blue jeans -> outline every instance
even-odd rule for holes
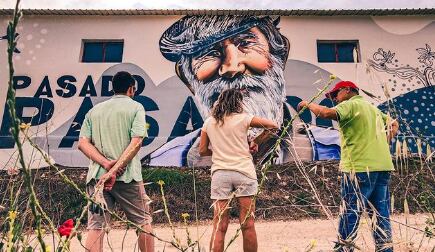
[[[376,246],[376,251],[389,252],[393,251],[392,244],[392,236],[390,220],[390,197],[389,190],[390,172],[386,171],[380,172],[362,172],[352,175],[348,173],[342,173],[341,188],[341,195],[344,203],[339,222],[339,235],[340,241],[335,248],[335,251],[353,251],[352,245],[357,233],[361,214],[366,210],[371,220],[375,214],[376,219],[372,231]]]

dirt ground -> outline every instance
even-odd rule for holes
[[[259,251],[273,252],[278,251],[331,251],[336,235],[336,230],[337,220],[315,220],[291,221],[264,221],[256,223],[256,228],[258,237]],[[429,215],[421,214],[407,216],[407,218],[403,215],[396,215],[392,217],[392,221],[394,236],[394,243],[395,251],[426,251],[433,252],[435,247],[435,239],[426,238],[421,230],[424,230],[427,225],[425,223]],[[134,231],[128,231],[120,229],[114,229],[109,232],[109,240],[105,239],[104,243],[105,251],[137,251],[136,235]],[[191,240],[198,240],[202,251],[208,251],[208,243],[212,232],[210,223],[201,223],[197,228],[195,224],[189,224],[188,228],[190,233]],[[374,251],[373,243],[370,233],[369,221],[363,218],[361,222],[361,226],[357,240],[357,246],[363,251]],[[156,235],[161,238],[168,241],[172,240],[172,232],[168,225],[155,225],[155,231]],[[181,240],[181,244],[186,245],[186,229],[179,223],[175,229],[176,237]],[[156,240],[156,251],[165,251],[169,252],[178,250],[171,245]],[[242,239],[240,235],[227,251],[232,252],[243,251],[242,246]],[[230,226],[226,238],[226,244],[233,237],[238,227],[237,222],[233,222]],[[71,251],[84,251],[77,239],[74,239],[71,245]],[[86,238],[86,233],[84,233],[82,238]],[[409,227],[405,227],[406,222]],[[195,251],[199,251],[196,247]]]

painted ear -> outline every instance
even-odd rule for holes
[[[177,75],[183,82],[191,92],[194,96],[195,94],[195,93],[193,89],[191,84],[188,81],[185,75],[184,74],[183,69],[182,71],[181,66],[179,62],[178,61],[175,65],[175,71]]]
[[[286,50],[286,52],[282,59],[284,64],[284,68],[285,70],[286,63],[289,55],[290,47],[290,43],[288,39],[283,35],[280,36],[282,37]]]
[[[280,16],[277,17],[277,18],[273,20],[273,24],[276,28],[277,26],[280,22]]]

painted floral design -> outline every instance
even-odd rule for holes
[[[381,48],[379,48],[378,51],[373,54],[373,59],[376,61],[380,61],[380,64],[392,63],[392,61],[395,55],[395,53],[392,53],[389,49],[387,52],[385,51]]]
[[[420,57],[418,57],[420,63],[422,63],[429,67],[433,65],[433,61],[435,57],[435,52],[433,52],[431,51],[431,47],[427,44],[426,43],[426,48],[417,48],[416,50],[420,55]]]

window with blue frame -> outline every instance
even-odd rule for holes
[[[89,41],[83,40],[83,47],[82,62],[91,63],[111,63],[122,62],[123,51],[124,43],[123,41]]]
[[[319,63],[347,63],[360,62],[359,51],[359,44],[357,40],[347,41],[337,41],[317,40],[317,55]]]

